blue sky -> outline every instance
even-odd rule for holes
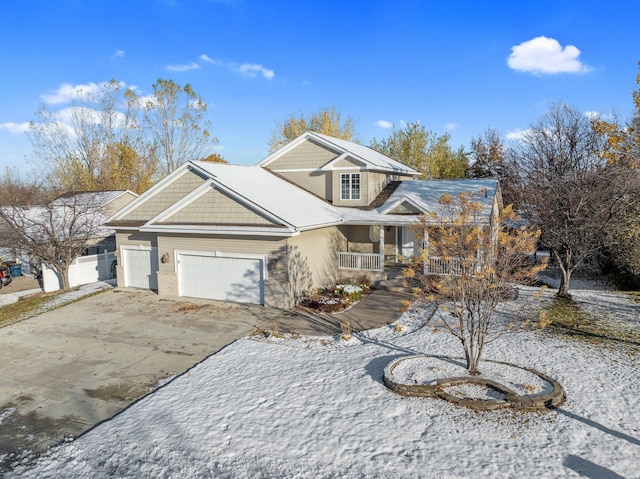
[[[26,171],[31,147],[23,130],[41,103],[58,99],[50,108],[64,108],[67,94],[79,85],[99,84],[113,78],[136,87],[145,95],[158,77],[191,84],[209,106],[207,114],[220,141],[219,151],[230,163],[256,163],[267,155],[267,142],[276,121],[295,113],[316,111],[327,105],[353,117],[363,143],[389,135],[389,126],[416,120],[438,134],[451,133],[453,146],[466,145],[489,126],[512,138],[544,114],[553,101],[563,101],[586,112],[619,113],[624,119],[630,114],[640,54],[640,10],[627,1],[559,1],[515,2],[370,0],[366,1],[192,0],[22,0],[3,3],[0,18],[0,168],[7,166]]]

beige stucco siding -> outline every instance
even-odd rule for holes
[[[269,164],[267,168],[275,171],[291,169],[316,169],[320,168],[338,156],[336,152],[330,150],[312,141],[307,140]]]
[[[332,171],[297,171],[295,172],[278,172],[278,174],[286,178],[297,185],[316,195],[331,201],[333,197],[332,180]]]
[[[274,223],[219,191],[212,189],[199,198],[185,206],[163,222],[167,223],[190,224],[212,224],[229,224],[270,225]]]
[[[127,214],[122,220],[126,221],[141,220],[149,220],[157,215],[204,183],[204,179],[195,173],[188,171],[184,175],[157,192],[151,197],[132,211]]]
[[[299,236],[288,239],[289,276],[294,297],[299,297],[302,292],[315,288],[332,286],[337,281],[338,265],[338,251],[345,251],[346,245],[346,239],[338,227],[330,227],[310,231],[302,232]]]

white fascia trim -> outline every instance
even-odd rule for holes
[[[215,188],[237,200],[244,206],[254,210],[276,223],[281,224],[293,229],[296,229],[296,227],[282,218],[267,210],[261,206],[251,201],[243,195],[236,191],[228,187],[216,179],[196,165],[194,163],[193,167],[204,173],[202,174],[208,174],[212,182],[216,185]]]
[[[120,245],[120,249],[122,250],[126,250],[147,251],[151,251],[154,249],[152,248],[157,248],[157,246],[148,245],[144,245],[138,244],[139,245],[122,244],[124,245]]]
[[[351,167],[340,167],[332,168],[333,171],[359,171],[357,172],[366,171],[371,171],[370,169],[365,166],[355,166],[355,165]]]
[[[135,200],[139,195],[132,191],[127,189],[127,190],[122,191],[116,196],[102,205],[100,206],[103,207],[114,201],[122,196],[127,193],[129,193],[133,195]]]
[[[283,225],[291,229],[296,229],[296,226],[290,223],[259,205],[252,202],[242,195],[219,182],[214,180],[217,189],[237,200],[244,206],[253,209],[275,223]]]
[[[105,221],[106,222],[117,220],[125,216],[134,209],[145,203],[148,200],[159,190],[163,189],[168,184],[179,178],[188,172],[190,166],[192,167],[196,166],[190,162],[186,162],[171,173],[166,176],[153,186],[128,204]]]
[[[159,214],[148,221],[145,225],[150,225],[156,222],[160,222],[172,216],[188,204],[206,194],[212,187],[213,180],[211,178],[207,180],[200,186],[184,197],[179,200],[168,208],[164,210]]]
[[[384,207],[378,211],[382,214],[387,214],[387,212],[392,210],[401,204],[405,202],[410,204],[417,209],[423,213],[427,213],[429,211],[424,208],[424,205],[421,205],[407,196],[404,196]]]
[[[138,231],[139,229],[139,227],[129,226],[115,226],[113,227],[109,227],[111,228],[116,231],[116,232],[121,230],[130,231]]]
[[[150,226],[168,219],[189,204],[213,190],[221,191],[236,200],[241,204],[249,209],[256,211],[274,223],[283,225],[291,228],[295,227],[256,204],[252,203],[243,197],[212,178],[209,178],[204,184],[194,190],[186,196],[147,222],[144,226]]]
[[[396,220],[398,219],[390,220],[385,219],[375,220],[353,220],[345,221],[344,225],[370,225],[393,226],[409,226],[415,223],[415,217],[408,217],[408,221]]]
[[[307,225],[298,229],[301,231],[306,231],[318,229],[345,224],[344,220],[340,220],[338,221],[331,222],[325,223],[320,223],[312,225]]]
[[[309,172],[322,171],[322,168],[294,168],[292,169],[276,169],[272,170],[273,172],[278,173],[300,172]]]
[[[340,148],[336,145],[308,131],[303,134],[267,157],[258,163],[257,166],[265,167],[280,157],[308,139],[312,139],[324,146],[336,152],[340,155],[344,153],[344,149]]]
[[[333,160],[332,160],[321,168],[322,171],[342,169],[361,169],[363,170],[372,169],[369,167],[374,166],[371,162],[352,153],[348,151],[344,151],[343,153]],[[334,168],[333,165],[338,162],[343,160],[348,157],[352,158],[365,164],[362,166],[344,167]]]
[[[267,255],[262,254],[242,253],[236,253],[217,251],[207,251],[185,250],[174,250],[174,272],[178,273],[179,259],[179,255],[194,256],[219,257],[224,258],[234,258],[243,259],[262,260],[263,280],[268,279],[267,262]]]
[[[259,229],[248,227],[235,227],[231,226],[227,227],[222,226],[174,225],[152,225],[139,228],[139,232],[160,233],[189,234],[218,235],[223,234],[227,235],[250,236],[291,237],[300,235],[298,230],[269,228]]]

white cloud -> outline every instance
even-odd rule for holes
[[[125,53],[123,50],[117,49],[112,56],[114,58],[121,58],[125,57]]]
[[[576,73],[584,73],[590,71],[590,68],[582,63],[578,58],[581,52],[578,48],[572,45],[567,45],[564,49],[556,39],[540,36],[524,42],[511,48],[512,52],[508,59],[508,66],[514,70],[539,74]]]
[[[99,90],[100,86],[95,83],[91,82],[87,84],[72,85],[68,83],[63,83],[59,89],[50,94],[42,94],[41,97],[43,101],[49,104],[59,104],[68,103],[74,100],[85,98],[90,95],[95,93]]]
[[[168,65],[167,68],[168,70],[176,72],[180,72],[200,69],[200,65],[195,62],[193,62],[189,64],[175,65]]]
[[[599,112],[595,111],[586,111],[584,114],[588,119],[593,120],[598,118],[602,116],[601,115]]]
[[[24,133],[28,131],[29,127],[29,122],[18,123],[6,122],[0,124],[0,128],[8,131],[12,133]]]
[[[210,63],[214,65],[222,65],[223,62],[219,60],[216,60],[211,58],[207,55],[205,54],[201,54],[200,57],[201,60],[205,62]]]
[[[266,79],[271,80],[275,75],[274,71],[266,68],[261,65],[257,64],[243,64],[239,67],[238,71],[245,76],[254,77],[258,74],[260,74]]]
[[[521,129],[516,129],[506,134],[506,138],[510,140],[514,140],[519,141],[531,131],[530,129],[523,130]]]
[[[383,128],[388,129],[393,128],[393,123],[390,122],[385,120],[378,120],[376,123],[377,126]]]
[[[224,67],[229,70],[241,73],[243,75],[250,77],[262,76],[264,78],[269,80],[273,79],[275,75],[274,71],[259,64],[255,64],[247,63],[239,65],[237,63],[214,59],[205,54],[201,54],[199,57],[201,61],[217,66]]]
[[[454,130],[458,128],[459,126],[459,124],[451,122],[446,124],[446,129],[449,130]]]

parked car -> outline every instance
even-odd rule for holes
[[[12,279],[10,268],[9,266],[4,263],[0,263],[0,289],[4,286],[6,286],[11,283]]]

